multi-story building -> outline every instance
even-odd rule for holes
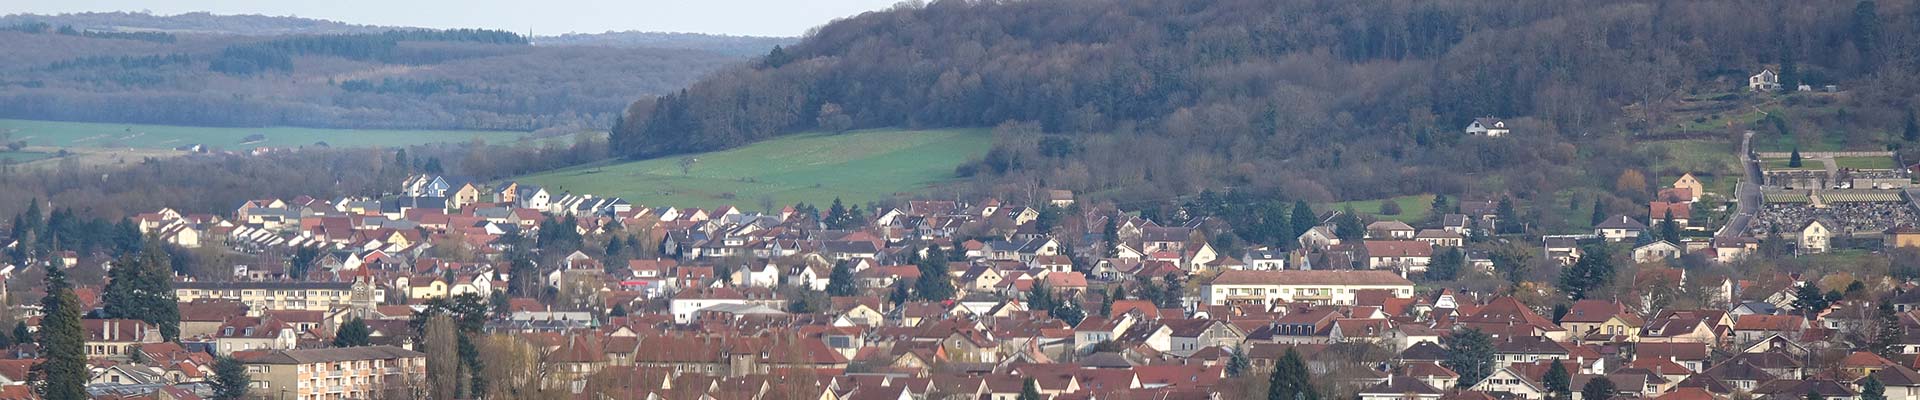
[[[390,391],[410,392],[409,387],[425,382],[426,369],[425,354],[390,346],[280,350],[268,352],[238,352],[234,357],[243,362],[252,378],[252,394],[266,398],[296,400],[331,400],[377,398]]]
[[[1271,271],[1227,270],[1217,276],[1202,289],[1202,301],[1209,305],[1239,304],[1243,303],[1272,304],[1276,301],[1301,302],[1335,305],[1355,305],[1356,295],[1363,290],[1384,290],[1396,297],[1412,297],[1414,284],[1394,272],[1381,270],[1279,270]]]
[[[173,285],[176,296],[181,303],[202,299],[210,299],[238,301],[247,305],[252,312],[263,312],[269,310],[301,310],[326,312],[337,308],[359,305],[367,307],[383,303],[385,291],[369,283],[327,282],[177,282]]]

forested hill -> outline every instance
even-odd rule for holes
[[[616,149],[630,156],[650,156],[730,147],[776,135],[821,128],[999,126],[995,149],[985,161],[957,173],[1020,177],[1029,182],[1089,191],[1129,190],[1141,187],[1187,191],[1202,187],[1280,188],[1311,197],[1368,197],[1399,192],[1456,191],[1467,182],[1447,177],[1524,170],[1577,153],[1559,143],[1585,143],[1649,129],[1644,124],[1667,101],[1686,91],[1733,91],[1764,65],[1788,70],[1795,81],[1848,84],[1861,108],[1851,110],[1868,122],[1908,103],[1920,35],[1914,3],[1841,0],[1532,1],[1164,0],[1050,0],[1046,1],[940,1],[865,14],[834,22],[752,64],[717,73],[682,92],[634,102],[615,131]],[[1457,139],[1459,129],[1482,115],[1512,119],[1527,137],[1500,143]]]
[[[537,46],[515,32],[474,29],[383,28],[287,17],[183,15],[166,17],[123,13],[0,17],[0,89],[0,118],[207,126],[290,126],[332,128],[485,129],[565,133],[606,129],[634,97],[677,91],[717,68],[747,60],[734,45],[734,55],[702,50],[697,46],[633,48],[589,46]]]

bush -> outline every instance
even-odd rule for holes
[[[1396,201],[1383,201],[1379,209],[1381,215],[1400,215],[1403,211]]]

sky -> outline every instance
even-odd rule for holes
[[[901,0],[8,0],[0,1],[0,14],[31,13],[42,14],[120,11],[145,11],[165,15],[202,11],[218,14],[255,14],[326,19],[355,24],[436,28],[491,28],[545,36],[572,32],[593,33],[628,30],[762,36],[799,36],[809,29],[839,18],[887,8]]]

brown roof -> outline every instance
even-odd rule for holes
[[[1209,284],[1252,285],[1266,284],[1275,285],[1289,284],[1294,285],[1328,285],[1413,286],[1412,282],[1390,271],[1378,270],[1276,270],[1264,271],[1242,270],[1229,270],[1223,272],[1212,280]]]
[[[1674,218],[1682,220],[1690,219],[1691,209],[1691,203],[1654,201],[1650,203],[1650,211],[1649,218],[1653,221],[1658,222],[1664,220],[1667,212],[1671,212]]]
[[[1739,316],[1736,320],[1734,330],[1752,330],[1785,332],[1803,329],[1805,319],[1799,316],[1787,315],[1768,315],[1751,314]]]
[[[1363,242],[1367,253],[1369,257],[1432,257],[1433,247],[1431,243],[1423,241],[1409,240],[1381,241],[1375,240],[1368,240]]]

